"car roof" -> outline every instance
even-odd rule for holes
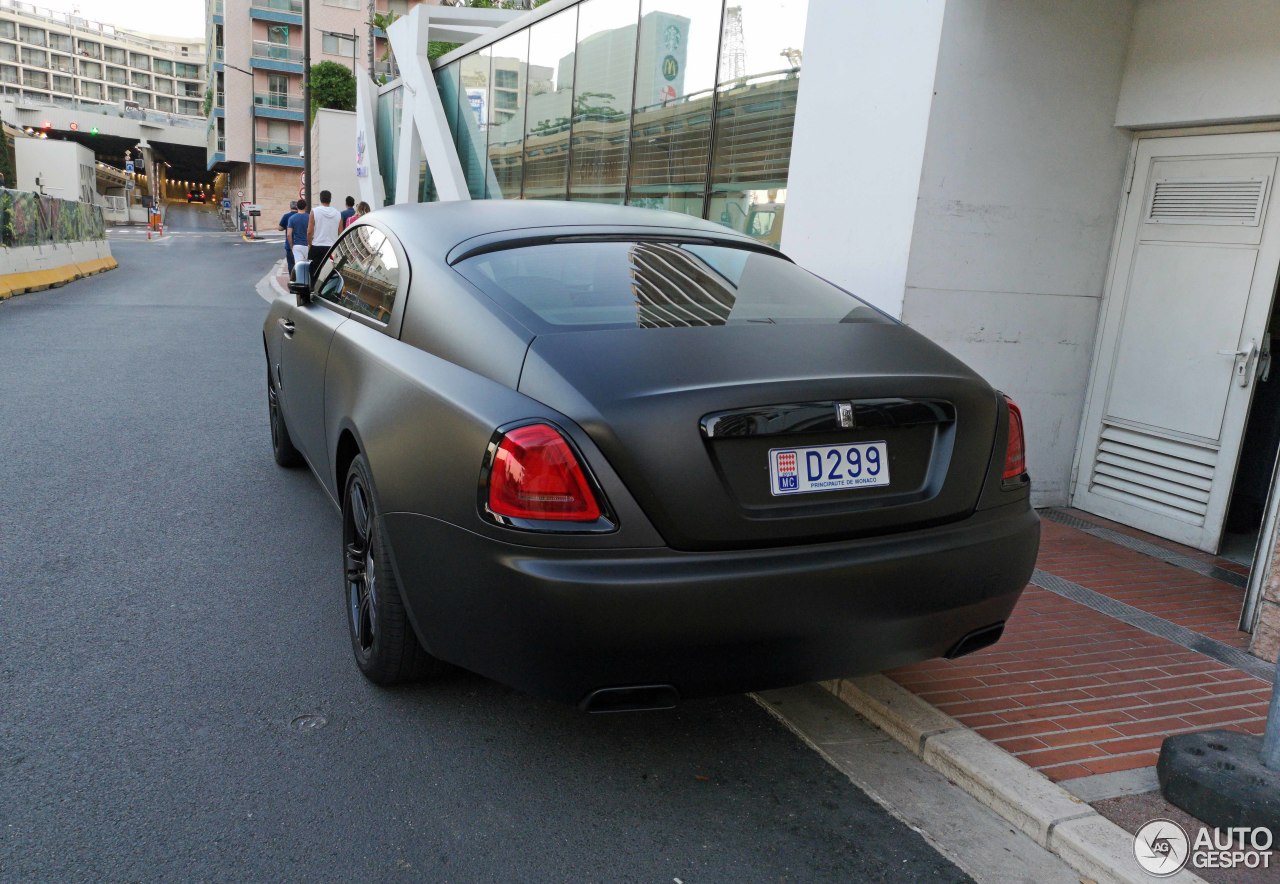
[[[519,239],[560,228],[578,228],[568,233],[648,232],[636,228],[651,229],[655,233],[689,233],[754,247],[761,245],[756,240],[718,224],[671,211],[581,202],[538,200],[501,200],[495,199],[403,204],[386,207],[369,214],[369,221],[382,223],[396,234],[406,249],[424,253],[439,262],[467,241],[482,238],[487,242]]]

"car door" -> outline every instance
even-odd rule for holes
[[[331,468],[327,449],[325,423],[325,373],[330,348],[335,332],[350,316],[350,304],[357,301],[363,278],[362,264],[351,251],[349,237],[342,237],[325,258],[318,273],[313,275],[313,298],[304,305],[291,307],[282,325],[280,372],[279,380],[282,406],[293,441],[322,479],[327,479]]]

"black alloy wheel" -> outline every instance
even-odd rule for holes
[[[409,621],[388,556],[386,539],[379,521],[377,500],[366,459],[358,454],[349,468],[342,500],[344,601],[352,648],[358,666],[365,677],[376,684],[389,685],[420,679],[443,669],[443,665],[422,648]]]
[[[280,406],[278,393],[268,364],[268,395],[269,417],[273,456],[279,466],[289,468],[301,465],[302,457],[292,442]]]

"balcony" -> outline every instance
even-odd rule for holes
[[[283,14],[300,18],[303,13],[303,0],[251,0],[251,9]]]
[[[254,41],[251,59],[251,66],[272,70],[296,72],[301,72],[304,54],[301,48],[296,48],[283,44],[271,43],[264,41]]]
[[[302,153],[303,147],[301,143],[259,140],[255,142],[256,152],[256,162],[261,163],[302,167],[303,163]]]
[[[285,94],[268,92],[264,93],[256,92],[254,96],[255,114],[260,117],[295,120],[300,121],[304,119],[305,104],[302,97],[292,97]]]

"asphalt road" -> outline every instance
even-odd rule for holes
[[[529,698],[462,671],[420,687],[387,691],[365,683],[351,661],[340,592],[339,517],[308,472],[278,470],[269,453],[260,327],[267,306],[253,290],[280,250],[216,233],[114,241],[120,270],[0,304],[0,722],[0,881],[149,880],[706,881],[952,881],[965,876],[744,696],[690,703],[671,713],[595,716]]]

